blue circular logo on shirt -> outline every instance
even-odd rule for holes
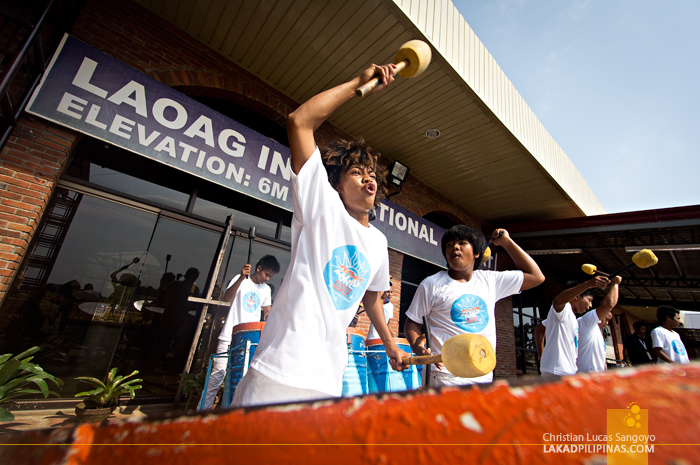
[[[483,331],[486,327],[489,321],[488,309],[486,303],[481,297],[468,294],[464,294],[453,302],[451,309],[451,319],[458,327],[469,333],[477,333]]]
[[[253,292],[249,292],[243,296],[243,309],[248,313],[253,313],[259,310],[260,306],[261,300],[257,293]]]
[[[343,310],[354,309],[364,294],[368,286],[371,272],[371,267],[368,260],[355,246],[349,245],[334,249],[331,258],[325,267],[323,275],[325,283],[336,310]]]
[[[684,346],[681,341],[676,340],[672,340],[672,345],[673,351],[682,356],[686,355],[686,351]]]
[[[578,326],[575,328],[574,341],[576,349],[578,349],[578,338],[579,330]]]

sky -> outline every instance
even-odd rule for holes
[[[700,2],[695,0],[594,0],[578,1],[534,0],[451,0],[550,134],[576,166],[608,213],[613,213],[700,204],[700,149],[692,137],[700,132]]]

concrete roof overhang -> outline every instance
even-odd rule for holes
[[[644,248],[652,249],[659,261],[657,265],[646,269],[634,268],[622,274],[623,281],[620,290],[619,307],[656,307],[663,304],[672,305],[680,310],[700,310],[700,205],[539,222],[531,222],[509,225],[508,229],[511,235],[521,247],[530,252],[543,270],[556,277],[561,284],[569,280],[582,280],[591,278],[580,269],[583,263],[595,264],[599,270],[611,273],[632,262],[634,251]]]
[[[565,218],[605,212],[579,172],[549,135],[451,2],[371,0],[282,0],[275,2],[259,0],[168,0],[135,0],[136,2],[299,103],[318,93],[353,78],[371,63],[389,63],[401,45],[412,38],[427,41],[433,50],[433,62],[424,74],[414,79],[399,78],[387,91],[350,102],[332,115],[330,122],[349,134],[362,137],[388,160],[398,160],[411,168],[411,175],[465,208],[469,213],[490,223]],[[435,140],[425,137],[427,129],[439,129],[442,135]]]

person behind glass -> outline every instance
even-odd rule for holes
[[[657,318],[661,325],[651,331],[652,345],[652,352],[657,358],[657,364],[689,364],[689,359],[685,347],[678,333],[674,329],[681,326],[680,313],[678,310],[668,305],[662,305],[657,308]]]
[[[251,275],[251,265],[247,264],[242,268],[241,273],[232,279],[224,295],[224,301],[231,303],[227,318],[218,338],[218,345],[215,353],[226,353],[231,344],[233,327],[239,324],[261,321],[261,309],[266,320],[271,307],[271,288],[265,283],[280,271],[280,266],[276,258],[271,255],[265,255],[256,263],[255,272]],[[227,357],[219,357],[214,360],[205,395],[205,401],[201,410],[208,409],[212,406],[219,388],[224,380],[227,363]]]
[[[416,356],[441,353],[442,345],[451,337],[462,334],[479,334],[487,338],[496,351],[496,341],[495,303],[499,300],[541,284],[545,278],[535,261],[512,240],[505,229],[496,229],[492,235],[492,245],[503,247],[510,256],[518,270],[498,271],[478,270],[486,245],[486,240],[480,231],[465,225],[457,225],[446,231],[441,240],[442,252],[447,261],[448,269],[427,278],[421,283],[406,314],[405,334]],[[475,378],[460,378],[453,375],[441,364],[435,364],[436,370],[431,370],[430,387],[451,386],[492,382],[494,372]],[[431,335],[431,349],[423,347],[422,322],[423,316],[427,317]]]
[[[392,284],[390,280],[389,285],[390,286],[389,290],[383,293],[382,296],[384,315],[385,320],[388,327],[390,321],[393,316],[394,308],[393,304],[390,301],[392,293]],[[367,340],[374,339],[379,339],[379,335],[376,330],[373,324],[370,324],[369,331],[368,330]]]
[[[641,321],[638,321],[633,324],[634,333],[626,338],[623,353],[624,360],[631,366],[637,366],[645,364],[650,364],[653,360],[649,349],[647,345],[646,336],[647,327],[645,323]]]
[[[601,304],[594,311],[593,309],[577,319],[579,330],[579,338],[577,364],[578,372],[604,372],[607,368],[606,358],[607,352],[605,341],[602,332],[602,328],[608,325],[612,317],[612,311],[617,303],[619,295],[619,285],[622,279],[616,275],[611,281],[607,292]]]
[[[387,189],[384,169],[378,162],[378,154],[360,140],[335,140],[321,152],[316,145],[314,131],[337,109],[355,96],[355,90],[377,74],[381,82],[373,91],[380,91],[392,82],[395,65],[372,65],[356,78],[314,96],[290,114],[287,123],[291,154],[293,207],[291,261],[274,303],[249,370],[236,389],[232,405],[236,407],[336,397],[342,394],[342,378],[347,362],[346,330],[362,300],[369,316],[385,346],[393,369],[403,371],[402,358],[409,356],[397,347],[384,320],[381,296],[387,288],[389,273],[387,241],[383,234],[369,224],[369,212],[377,206]]]
[[[569,287],[556,296],[550,309],[546,320],[538,324],[535,330],[535,341],[540,361],[540,370],[543,377],[550,377],[568,375],[573,375],[577,373],[579,326],[577,318],[585,313],[593,306],[593,288],[605,289],[610,283],[610,279],[602,276],[597,276],[582,283],[569,282]]]

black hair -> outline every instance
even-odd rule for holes
[[[583,298],[587,296],[593,296],[594,294],[595,288],[589,288],[581,292],[579,296]],[[568,281],[565,289],[570,289],[575,287],[581,284],[586,281]]]
[[[280,270],[280,265],[276,258],[272,255],[269,254],[262,257],[257,263],[255,268],[256,270],[260,266],[262,271],[266,269],[273,271],[276,275]]]
[[[667,305],[662,305],[657,308],[657,318],[660,323],[664,322],[669,318],[673,319],[677,313],[678,315],[680,311],[671,306]]]
[[[648,325],[642,321],[636,321],[638,322],[634,322],[633,327],[635,331],[641,327],[645,327]]]
[[[477,270],[481,263],[484,252],[486,248],[486,240],[484,234],[468,225],[455,225],[445,232],[441,240],[441,245],[443,256],[446,260],[446,250],[447,244],[451,242],[465,239],[471,244],[475,258],[473,270]]]
[[[327,172],[329,182],[334,189],[337,189],[340,183],[341,176],[351,167],[357,165],[373,170],[375,175],[377,186],[377,191],[375,196],[374,207],[379,206],[381,200],[385,197],[388,187],[386,176],[386,170],[382,164],[378,162],[379,154],[366,144],[362,138],[354,139],[346,139],[340,138],[334,140],[326,146],[320,149],[323,164]]]

